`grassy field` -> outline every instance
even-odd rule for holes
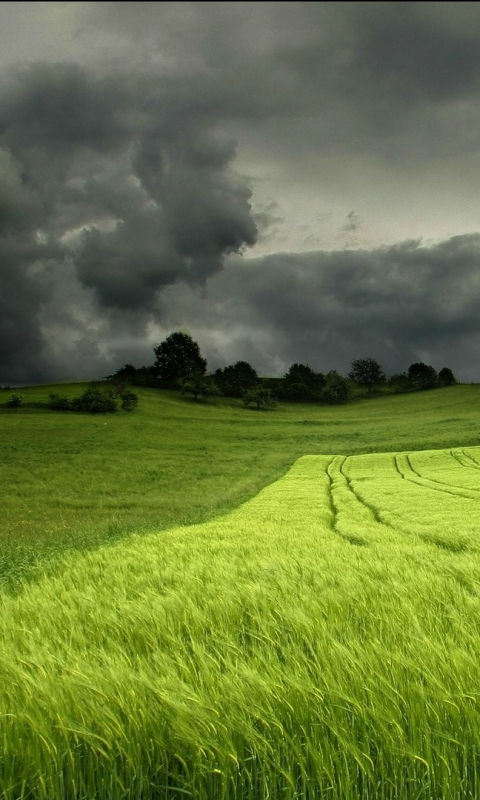
[[[27,406],[14,411],[0,407],[2,511],[1,553],[4,591],[0,596],[0,798],[6,800],[282,800],[476,800],[480,794],[480,540],[478,533],[480,495],[479,386],[458,386],[419,394],[383,397],[332,408],[290,404],[268,413],[244,410],[235,400],[199,405],[172,393],[143,390],[138,411],[102,417],[48,412],[39,407],[53,387],[22,390]],[[83,387],[61,387],[73,397]]]
[[[66,554],[43,579],[27,584],[19,595],[0,599],[0,722],[2,799],[137,800],[190,797],[199,800],[420,800],[476,800],[480,792],[480,541],[478,534],[480,491],[480,447],[458,447],[432,451],[300,458],[287,473],[234,512],[207,523],[139,536],[84,554]]]
[[[21,389],[27,407],[16,410],[3,407],[10,392],[0,392],[0,415],[2,510],[0,521],[0,584],[25,576],[35,559],[73,547],[85,549],[121,537],[124,533],[165,529],[174,525],[205,521],[233,509],[286,472],[297,458],[305,454],[337,453],[348,454],[472,445],[479,441],[478,409],[480,405],[480,386],[458,386],[417,394],[366,399],[341,407],[283,404],[273,412],[246,411],[238,401],[221,400],[214,404],[197,404],[174,393],[139,389],[140,406],[133,414],[95,416],[50,412],[35,406],[46,401],[51,390],[75,396],[85,387],[78,385]]]

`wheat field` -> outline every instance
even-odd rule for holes
[[[4,800],[197,798],[201,800],[327,799],[476,798],[480,791],[480,540],[478,533],[480,491],[480,447],[346,456],[306,456],[297,460],[289,472],[232,513],[208,523],[139,536],[84,554],[68,554],[54,563],[42,579],[26,584],[21,594],[0,599],[0,783]]]

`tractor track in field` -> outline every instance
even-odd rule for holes
[[[332,459],[327,468],[327,473],[329,481],[329,499],[332,518],[332,531],[346,540],[355,545],[365,545],[369,543],[360,535],[347,533],[341,530],[339,522],[339,513],[342,509],[341,504],[342,497],[340,495],[340,501],[335,497],[336,491],[346,491],[359,507],[366,510],[372,523],[377,524],[393,529],[394,527],[382,514],[380,510],[371,503],[367,501],[359,494],[354,485],[354,481],[345,473],[345,464],[350,457],[338,456]]]
[[[476,500],[480,499],[480,490],[468,489],[448,484],[452,489],[445,488],[448,485],[434,479],[423,477],[413,466],[408,452],[395,455],[395,465],[398,473],[405,479],[423,488],[431,489],[454,497],[462,497]]]
[[[328,491],[330,508],[332,516],[332,522],[331,529],[333,533],[354,546],[363,546],[368,543],[361,537],[354,534],[345,533],[340,530],[338,522],[339,513],[339,509],[335,500],[335,482],[339,480],[339,476],[345,480],[345,476],[341,472],[341,467],[346,457],[340,456],[335,456],[329,464],[326,471],[329,481]],[[340,466],[337,464],[340,459]]]
[[[347,488],[348,488],[358,502],[366,508],[372,515],[376,523],[390,527],[394,527],[382,515],[378,508],[361,497],[354,487],[352,479],[349,478],[344,471],[345,464],[350,457],[346,457],[343,463],[341,464],[339,469],[341,474],[345,480]]]
[[[468,469],[475,469],[480,470],[480,464],[471,456],[464,451],[466,450],[457,451],[451,450],[450,453],[453,458],[460,464]]]

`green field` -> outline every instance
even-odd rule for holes
[[[480,450],[477,430],[480,386],[457,386],[416,395],[383,397],[334,408],[290,404],[270,413],[246,411],[233,401],[198,406],[173,394],[144,390],[138,411],[106,418],[49,413],[31,407],[0,414],[4,452],[2,485],[5,588],[0,604],[0,786],[2,799],[69,800],[158,800],[191,797],[200,800],[378,800],[461,800],[480,796]],[[33,404],[49,393],[46,387],[29,390]],[[41,560],[35,573],[28,566],[39,553]]]
[[[50,390],[73,396],[80,394],[85,386],[79,385],[47,386],[19,390],[27,407],[16,410],[3,407],[10,393],[0,390],[0,418],[2,510],[0,517],[0,585],[24,576],[39,555],[49,556],[70,547],[91,548],[129,532],[160,530],[176,525],[205,521],[233,509],[285,473],[298,457],[307,454],[337,453],[348,454],[453,447],[480,443],[478,417],[480,386],[459,386],[404,396],[388,396],[335,407],[284,403],[272,413],[244,409],[239,401],[222,400],[215,403],[197,404],[174,393],[139,389],[140,405],[132,414],[90,416],[46,411],[34,406],[47,401]]]

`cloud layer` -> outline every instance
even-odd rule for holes
[[[179,287],[169,293],[168,321],[189,320],[212,364],[249,357],[262,374],[283,374],[293,362],[303,361],[322,373],[334,368],[347,373],[354,358],[373,357],[380,361],[389,374],[404,370],[415,361],[426,361],[439,369],[449,365],[461,380],[470,381],[477,377],[480,354],[480,325],[478,314],[480,299],[480,234],[457,236],[427,248],[418,241],[407,241],[394,246],[369,250],[322,251],[298,254],[278,254],[246,261],[232,259],[227,270],[209,282],[208,296],[201,305],[193,293]]]
[[[324,371],[335,367],[346,372],[353,357],[373,356],[391,373],[418,359],[449,366],[464,380],[479,380],[480,325],[476,315],[480,264],[478,190],[480,107],[480,6],[470,3],[155,3],[81,2],[69,4],[31,3],[30,29],[12,3],[5,3],[3,51],[11,62],[15,35],[22,44],[21,64],[4,63],[0,81],[0,383],[23,383],[102,376],[128,361],[150,363],[153,345],[173,329],[189,328],[197,337],[213,368],[244,357],[265,374],[281,374],[296,360]]]

